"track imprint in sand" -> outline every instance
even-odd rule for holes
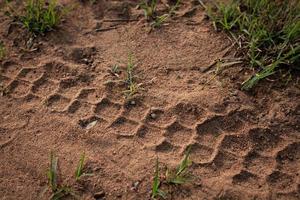
[[[18,97],[23,97],[31,91],[31,84],[27,82],[18,80],[15,80],[11,82],[7,87],[7,92],[13,96],[13,97],[20,98]]]
[[[121,113],[121,105],[117,103],[115,103],[106,98],[102,98],[100,102],[96,104],[95,111],[96,114],[99,115],[103,116],[104,118],[113,119]]]
[[[4,191],[8,199],[39,199],[39,194],[47,184],[44,174],[49,164],[49,150],[55,150],[61,159],[60,167],[67,182],[74,176],[74,168],[81,152],[86,152],[86,167],[93,172],[93,176],[83,178],[77,183],[85,199],[92,199],[95,193],[103,192],[106,199],[148,199],[151,188],[155,160],[158,156],[161,166],[172,166],[178,163],[188,149],[193,163],[190,168],[197,181],[184,185],[174,193],[170,194],[174,200],[189,199],[262,199],[300,199],[300,164],[299,109],[299,92],[291,87],[287,92],[257,89],[248,93],[237,89],[236,81],[246,76],[240,69],[233,66],[221,70],[219,76],[214,76],[215,65],[209,72],[202,72],[205,68],[218,60],[232,56],[227,50],[231,45],[226,36],[213,31],[207,21],[204,12],[196,1],[181,1],[180,7],[174,12],[181,17],[170,18],[166,25],[148,32],[149,24],[142,20],[143,14],[142,10],[137,8],[136,1],[104,1],[100,0],[91,5],[89,1],[80,1],[78,5],[80,12],[71,12],[60,29],[34,40],[41,44],[37,51],[20,54],[20,49],[10,44],[10,39],[15,40],[13,31],[5,37],[0,36],[11,51],[11,60],[1,62],[0,75],[1,102],[0,129],[1,170],[3,182],[0,186],[0,191]],[[136,94],[126,100],[124,93],[127,86],[124,82],[129,53],[133,53],[134,61],[134,81],[140,86]],[[111,69],[115,64],[119,64],[120,73],[112,74]],[[161,4],[158,13],[164,13],[168,8]],[[1,17],[0,24],[6,26],[6,18]],[[28,191],[32,191],[32,196],[28,197]],[[174,1],[162,1],[170,4]]]
[[[42,76],[43,72],[40,68],[21,68],[23,69],[19,72],[18,77],[19,79],[27,81],[32,83],[33,82]]]
[[[70,102],[70,99],[67,98],[58,94],[54,94],[50,96],[46,99],[46,106],[53,110],[61,112],[65,110]]]
[[[249,110],[231,110],[227,113],[214,113],[191,103],[181,102],[163,107],[153,107],[140,96],[129,100],[118,99],[108,90],[109,86],[104,83],[97,86],[88,86],[93,79],[88,76],[78,74],[78,70],[72,70],[64,64],[57,62],[50,62],[38,68],[21,68],[10,64],[1,77],[1,81],[10,96],[17,98],[23,98],[25,103],[32,106],[43,103],[50,110],[62,113],[70,116],[77,122],[80,128],[88,130],[97,127],[107,128],[113,131],[118,139],[124,138],[128,141],[136,141],[143,150],[149,150],[162,156],[168,156],[177,153],[181,154],[191,145],[191,158],[195,164],[195,172],[207,179],[217,177],[230,177],[232,185],[241,188],[250,188],[255,191],[263,191],[268,187],[278,193],[286,193],[294,195],[299,185],[294,174],[299,173],[300,149],[299,142],[290,142],[283,139],[279,133],[268,128],[253,127],[255,118]],[[10,142],[10,138],[3,136],[1,140],[5,144]]]
[[[44,75],[39,78],[39,79],[34,82],[32,89],[33,93],[34,93],[39,96],[44,97],[45,97],[53,93],[57,88],[58,87],[56,82],[52,81],[53,80],[48,80],[46,76]]]

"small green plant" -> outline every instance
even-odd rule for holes
[[[53,192],[56,192],[57,188],[57,170],[58,158],[56,157],[55,156],[53,152],[51,152],[50,157],[50,164],[49,169],[47,173],[49,184]]]
[[[134,77],[133,72],[135,65],[134,67],[133,59],[133,55],[131,54],[129,54],[128,58],[128,62],[126,70],[126,78],[125,82],[129,85],[132,85],[134,82]]]
[[[161,197],[165,199],[167,197],[167,193],[161,190],[160,189],[161,184],[165,184],[169,185],[173,184],[177,185],[181,185],[186,183],[191,180],[188,169],[192,163],[192,162],[189,157],[191,148],[190,146],[186,152],[184,157],[176,168],[177,169],[172,170],[168,169],[166,171],[166,177],[162,182],[160,181],[159,170],[159,163],[158,158],[156,159],[155,172],[153,180],[152,191],[152,198],[155,199],[158,197]]]
[[[159,27],[169,18],[169,14],[164,14],[160,16],[157,16],[155,19],[151,24],[152,27],[154,28]]]
[[[174,12],[178,7],[180,2],[180,0],[177,0],[175,5],[171,7],[170,11],[168,13],[160,15],[157,14],[157,0],[150,0],[150,2],[146,0],[143,0],[141,4],[140,2],[140,7],[143,9],[145,17],[148,21],[152,21],[150,24],[152,28],[160,27]]]
[[[0,60],[1,60],[5,57],[6,53],[5,47],[3,42],[1,40],[0,42]]]
[[[255,86],[259,81],[277,73],[283,69],[287,69],[287,71],[300,69],[300,1],[296,0],[284,0],[280,1],[266,0],[232,0],[226,4],[220,3],[213,6],[211,5],[206,6],[199,0],[207,12],[215,27],[223,29],[227,32],[240,44],[240,49],[242,54],[247,60],[250,66],[256,68],[258,72],[245,81],[242,85],[242,89],[248,90]]]
[[[161,197],[165,199],[166,197],[166,193],[163,191],[158,188],[160,188],[160,184],[159,169],[159,162],[157,157],[156,161],[154,177],[153,181],[152,190],[152,199],[156,199],[157,197]]]
[[[85,175],[83,172],[84,163],[85,159],[85,153],[83,153],[80,158],[78,165],[76,169],[75,176],[76,180],[79,180],[81,176]]]
[[[126,98],[130,98],[131,97],[137,93],[139,89],[141,84],[136,83],[135,81],[134,70],[135,66],[133,62],[133,55],[131,54],[129,54],[128,62],[126,70],[126,75],[125,82],[127,86],[127,88],[124,92],[126,96]]]
[[[154,19],[156,14],[157,2],[157,0],[150,0],[150,3],[148,0],[144,0],[140,3],[140,7],[143,9],[145,17],[147,20]]]
[[[58,159],[54,154],[52,151],[50,154],[50,162],[49,169],[47,173],[48,181],[51,188],[52,194],[50,198],[52,200],[58,200],[62,199],[62,198],[70,195],[78,199],[77,196],[70,187],[66,186],[62,186],[58,185],[58,177],[57,173],[58,165]],[[85,154],[82,154],[79,164],[76,171],[76,180],[82,176],[83,175],[82,171],[85,157]]]
[[[34,33],[41,34],[45,33],[45,32],[53,30],[56,26],[60,24],[62,17],[65,13],[66,10],[59,9],[57,4],[57,0],[49,0],[49,3],[44,0],[27,0],[26,6],[25,9],[25,15],[20,17],[19,17],[21,22],[25,28]]]
[[[171,170],[167,169],[166,174],[166,179],[167,183],[176,184],[183,184],[189,181],[190,179],[188,172],[188,169],[192,162],[189,158],[190,151],[190,147],[181,161],[179,165],[177,166],[175,170]]]
[[[116,76],[119,76],[120,70],[119,66],[120,65],[116,64],[112,66],[110,70],[111,73]]]

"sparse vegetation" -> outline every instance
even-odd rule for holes
[[[136,83],[134,74],[134,70],[135,66],[133,62],[133,55],[131,54],[129,54],[128,62],[126,70],[126,75],[125,82],[127,86],[127,88],[124,92],[126,96],[126,98],[130,98],[131,97],[138,92],[139,88],[141,84]]]
[[[72,1],[48,0],[3,0],[0,5],[9,5],[0,16],[1,29],[0,34],[0,90],[2,115],[0,127],[1,138],[0,149],[4,149],[2,158],[11,162],[3,162],[2,173],[4,182],[1,186],[4,199],[49,199],[53,200],[68,199],[175,199],[221,199],[264,196],[268,196],[271,190],[274,198],[286,196],[297,199],[300,188],[298,174],[292,172],[299,168],[297,163],[300,141],[294,134],[300,129],[298,124],[300,78],[285,91],[278,87],[269,94],[269,88],[263,88],[248,95],[231,85],[231,81],[243,79],[242,89],[249,90],[258,84],[272,82],[272,87],[276,83],[273,79],[280,79],[284,84],[293,80],[296,70],[300,69],[300,0],[206,0],[211,5],[201,3],[206,10],[216,31],[225,31],[221,35],[213,34],[203,21],[203,13],[196,1],[164,0],[144,0],[137,8],[138,1],[121,1],[77,0],[80,11],[71,15],[62,32],[47,33],[60,25],[65,12],[58,2],[66,6]],[[59,152],[68,155],[50,153],[41,157],[39,153],[47,151],[50,147],[59,148]],[[89,160],[88,151],[81,153],[82,148],[89,148],[94,155],[93,160]],[[254,169],[262,166],[263,177]],[[264,153],[277,150],[265,159]],[[16,10],[11,14],[5,15],[6,9]],[[30,163],[40,157],[42,162]],[[123,54],[132,50],[138,54]],[[28,176],[27,172],[33,172],[34,178]],[[154,31],[150,34],[145,33],[145,29]],[[216,81],[220,74],[224,76]],[[166,28],[154,29],[161,26]]]
[[[25,28],[32,32],[36,34],[42,34],[48,31],[52,30],[60,24],[62,18],[66,11],[58,7],[57,0],[49,0],[51,1],[47,2],[44,0],[27,0],[27,2],[25,8],[25,13],[24,15],[19,17],[19,19]]]
[[[51,152],[50,157],[50,162],[49,171],[47,173],[49,184],[53,192],[56,192],[57,188],[57,170],[58,158],[56,157],[55,156],[53,152]]]
[[[228,32],[235,40],[237,44],[240,44],[240,49],[243,57],[245,57],[250,66],[255,68],[259,71],[243,83],[242,89],[248,90],[255,86],[259,81],[277,73],[282,69],[286,69],[288,71],[299,70],[300,62],[300,1],[296,0],[284,0],[280,1],[266,0],[232,0],[228,3],[221,3],[213,5],[205,5],[200,1],[205,8],[210,18],[213,21],[215,28],[220,28]]]
[[[50,198],[52,200],[58,200],[62,199],[62,198],[70,195],[76,198],[77,200],[77,195],[73,192],[72,188],[68,186],[60,186],[58,183],[58,175],[57,171],[58,163],[58,158],[53,154],[55,153],[51,152],[50,157],[50,164],[49,169],[47,173],[48,179],[49,184],[51,188],[52,194]],[[81,176],[85,175],[83,172],[84,161],[85,159],[85,154],[83,153],[80,158],[80,160],[76,170],[75,177],[77,181]]]
[[[153,0],[147,1],[149,0],[143,0],[140,4],[140,8],[142,8],[146,19],[151,22],[151,27],[156,28],[156,27],[160,27],[174,12],[178,7],[180,2],[180,0],[177,0],[175,5],[171,7],[170,11],[168,13],[160,15],[157,12],[157,6],[158,2],[157,0]]]
[[[163,191],[159,189],[160,185],[160,181],[159,168],[159,162],[157,157],[156,161],[154,177],[152,188],[152,199],[156,199],[157,197],[161,197],[165,199],[166,197],[166,193]]]
[[[188,172],[188,169],[192,162],[189,158],[190,150],[190,148],[189,148],[184,157],[180,163],[176,168],[175,170],[169,170],[169,168],[166,172],[166,179],[167,183],[176,184],[183,184],[189,181],[190,179]]]
[[[156,159],[155,172],[153,180],[152,191],[152,198],[155,199],[158,197],[163,197],[161,198],[166,199],[167,195],[167,193],[161,190],[160,189],[161,183],[164,183],[168,185],[173,184],[177,185],[181,185],[186,183],[191,180],[189,174],[188,169],[192,162],[189,158],[191,148],[189,148],[186,153],[184,157],[176,168],[177,169],[167,169],[165,178],[163,182],[160,181],[159,167],[159,163],[158,158]]]
[[[92,175],[90,174],[84,173],[83,171],[85,159],[85,153],[83,153],[80,158],[78,165],[76,169],[75,176],[76,180],[78,180],[83,176]]]
[[[57,181],[57,174],[58,158],[56,157],[55,156],[53,152],[51,152],[50,157],[50,164],[49,169],[47,174],[49,183],[50,186],[53,194],[51,195],[50,199],[53,200],[58,200],[64,197],[69,195],[73,195],[73,194],[72,190],[68,187],[62,186],[64,187],[59,187]]]
[[[157,4],[157,0],[153,0],[147,1],[149,0],[144,0],[140,3],[140,7],[143,9],[145,17],[147,20],[154,19],[155,19]]]

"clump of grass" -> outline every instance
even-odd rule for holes
[[[154,19],[155,19],[157,4],[157,0],[153,0],[147,1],[149,0],[144,0],[140,3],[140,7],[143,9],[145,17],[147,20]]]
[[[137,93],[139,93],[138,92],[140,85],[141,84],[136,83],[134,74],[134,70],[135,66],[133,60],[133,55],[131,54],[129,54],[128,62],[126,70],[126,75],[125,82],[127,86],[127,88],[124,92],[126,96],[126,98],[130,98],[131,97]]]
[[[58,200],[70,195],[78,199],[76,194],[73,191],[71,187],[65,186],[60,186],[58,183],[58,171],[57,173],[58,167],[58,158],[53,154],[55,153],[51,152],[50,157],[50,163],[49,168],[47,174],[49,185],[51,189],[52,193],[52,194],[50,198],[52,200]],[[80,158],[80,160],[76,170],[75,176],[76,180],[77,180],[84,175],[83,170],[84,162],[85,158],[85,154],[83,153]]]
[[[51,152],[50,157],[50,164],[49,169],[47,174],[49,183],[50,186],[53,194],[51,195],[50,199],[53,200],[58,200],[66,196],[73,194],[70,188],[68,187],[59,187],[57,181],[57,172],[58,158],[56,157],[55,156],[53,152]]]
[[[163,198],[164,200],[167,196],[167,193],[159,189],[162,184],[172,185],[170,184],[180,185],[184,184],[191,180],[189,174],[188,170],[192,162],[189,158],[191,148],[189,148],[186,153],[184,157],[176,168],[177,169],[172,170],[168,169],[166,171],[166,175],[162,182],[160,181],[159,168],[159,162],[157,157],[156,161],[155,170],[153,181],[152,190],[152,198],[155,199],[159,197]]]
[[[0,42],[0,61],[5,57],[6,53],[6,51],[4,43],[1,41]]]
[[[237,43],[241,43],[241,53],[246,59],[250,66],[257,69],[257,73],[245,81],[242,85],[242,89],[248,90],[255,86],[259,81],[277,73],[282,69],[291,70],[300,69],[300,1],[296,0],[283,0],[279,1],[269,0],[230,0],[230,2],[225,4],[221,3],[206,6],[202,3],[206,10],[215,27],[220,28],[230,33],[233,38],[240,41]]]
[[[81,156],[75,172],[75,176],[76,180],[78,180],[83,176],[89,176],[93,174],[88,173],[84,173],[83,171],[85,159],[85,154],[84,152]]]
[[[181,161],[179,165],[177,166],[175,170],[169,170],[169,168],[166,172],[166,179],[167,183],[176,184],[176,185],[181,184],[183,184],[189,181],[190,179],[188,172],[188,169],[192,162],[189,157],[190,153],[190,147]]]
[[[27,0],[25,8],[25,13],[24,15],[19,17],[19,19],[25,28],[27,29],[31,32],[37,34],[44,34],[44,33],[52,30],[56,27],[61,23],[61,20],[66,11],[58,8],[57,0],[51,0],[47,1],[43,0]]]
[[[168,13],[160,15],[158,15],[157,10],[157,5],[158,1],[156,0],[143,0],[140,4],[140,8],[142,8],[144,12],[145,18],[149,21],[151,21],[150,25],[154,28],[160,27],[174,12],[178,7],[180,2],[180,0],[177,0],[175,5],[171,7],[171,8]]]
[[[160,184],[159,167],[159,162],[157,157],[156,161],[154,177],[153,181],[152,190],[152,194],[151,198],[154,199],[158,198],[156,197],[161,197],[165,199],[166,197],[166,193],[158,188],[160,188]]]
[[[125,82],[129,85],[132,85],[134,82],[134,77],[133,72],[135,65],[134,67],[133,59],[133,55],[131,54],[129,54],[127,67],[126,70],[126,78]]]
[[[125,89],[121,92],[125,95],[126,99],[128,99],[132,97],[139,92],[140,88],[141,90],[142,83],[137,83],[136,79],[135,70],[135,66],[133,59],[133,54],[130,53],[128,56],[128,60],[125,71],[121,70],[118,64],[113,65],[109,70],[112,75],[118,77],[118,79],[121,75],[121,78],[117,80],[108,80],[107,83],[115,82],[116,83],[122,83],[122,86],[125,85],[126,89]]]
[[[50,157],[50,164],[49,169],[47,173],[49,184],[53,192],[56,192],[57,188],[57,170],[58,158],[56,157],[55,156],[53,152],[51,152]]]

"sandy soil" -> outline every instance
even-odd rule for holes
[[[1,14],[0,19],[0,36],[8,48],[8,55],[1,65],[0,83],[3,88],[3,94],[0,98],[0,199],[10,200],[23,199],[49,199],[50,195],[46,174],[48,169],[50,152],[54,151],[59,159],[59,184],[72,186],[81,199],[150,199],[153,175],[156,157],[160,160],[162,166],[177,166],[188,146],[192,146],[191,153],[193,182],[177,187],[163,187],[169,194],[168,199],[184,200],[221,199],[300,199],[300,86],[295,82],[283,87],[278,82],[266,81],[250,93],[239,91],[241,82],[252,72],[235,65],[224,68],[216,77],[214,74],[215,68],[206,68],[217,60],[232,55],[231,43],[223,33],[216,33],[206,19],[203,11],[195,1],[184,1],[175,18],[159,29],[149,32],[149,26],[143,19],[142,11],[135,9],[137,1],[100,1],[92,7],[88,2],[79,3],[75,10],[71,11],[62,25],[57,31],[35,39],[31,45],[27,34],[12,23],[9,18]],[[134,56],[136,82],[141,84],[138,94],[128,101],[124,97],[125,85],[118,81],[123,78],[129,52]],[[74,172],[82,152],[86,153],[87,160],[84,171],[93,173],[75,184]],[[112,74],[109,69],[119,62],[121,73],[119,77]],[[104,193],[105,197],[93,197],[98,193]],[[112,23],[111,19],[123,19]],[[90,122],[96,122],[95,126],[91,127]],[[25,48],[30,44],[30,50]]]

